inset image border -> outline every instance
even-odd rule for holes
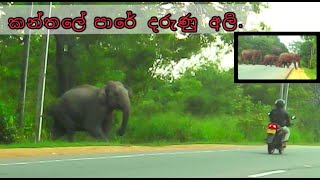
[[[318,59],[319,53],[319,36],[320,32],[234,32],[234,83],[316,83],[320,82],[319,78],[318,77],[319,63]],[[316,79],[308,80],[297,80],[291,79],[293,80],[279,79],[280,80],[272,79],[239,79],[238,72],[239,72],[238,63],[238,54],[239,54],[238,50],[239,36],[260,36],[258,35],[263,36],[293,36],[291,35],[299,36],[297,35],[316,36],[317,38],[317,46],[316,50],[317,54],[316,73]]]

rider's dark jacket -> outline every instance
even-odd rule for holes
[[[290,126],[291,124],[289,117],[289,115],[287,111],[283,108],[279,109],[275,108],[276,109],[272,109],[269,115],[270,121],[271,122],[276,123],[282,127],[285,126]]]

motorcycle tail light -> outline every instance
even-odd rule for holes
[[[273,123],[270,123],[268,126],[269,129],[277,129],[277,125]]]

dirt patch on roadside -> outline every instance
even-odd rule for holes
[[[196,144],[194,145],[174,145],[157,147],[149,146],[97,146],[75,147],[67,147],[45,148],[24,148],[4,149],[0,149],[0,158],[16,158],[23,157],[46,156],[69,155],[95,154],[96,153],[107,153],[130,152],[148,152],[152,151],[171,150],[188,150],[192,149],[196,150],[211,149],[226,149],[249,148],[255,146],[239,145],[232,145],[210,144]]]

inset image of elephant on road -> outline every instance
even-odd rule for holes
[[[317,65],[317,53],[316,55],[317,48],[316,41],[317,37],[314,35],[280,35],[270,32],[270,35],[266,35],[269,33],[264,33],[261,35],[246,33],[242,35],[238,32],[235,38],[239,40],[235,47],[235,55],[237,67],[237,77],[234,79],[245,80],[257,79],[266,80],[283,80],[292,79],[296,80],[303,79],[307,80],[311,78],[313,79],[317,71],[316,69]]]
[[[97,139],[106,141],[112,126],[113,118],[113,110],[121,110],[123,113],[123,117],[121,126],[117,134],[121,136],[124,135],[127,125],[131,108],[130,100],[132,93],[130,89],[125,87],[121,82],[115,81],[108,81],[104,87],[98,88],[87,84],[75,87],[64,93],[52,107],[49,114],[53,117],[54,121],[52,131],[52,135],[54,140],[67,134],[67,140],[71,142],[76,131],[85,131]]]

